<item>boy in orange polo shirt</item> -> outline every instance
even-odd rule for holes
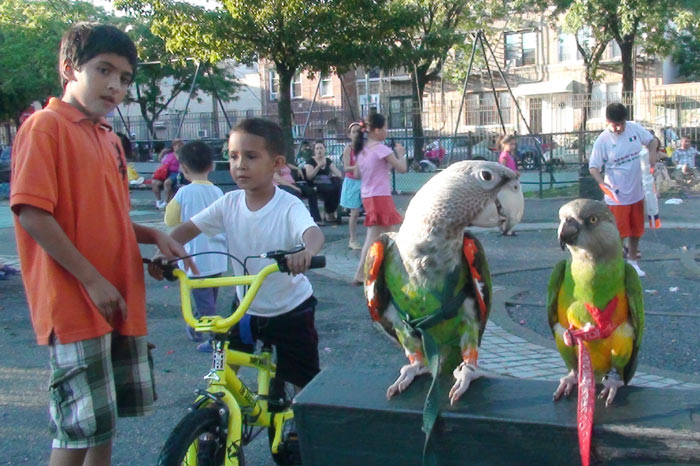
[[[122,101],[133,78],[137,59],[136,47],[126,34],[111,26],[81,22],[71,27],[62,37],[58,69],[64,86],[62,99],[52,98],[45,109],[32,115],[20,128],[14,146],[12,165],[13,182],[10,203],[14,216],[18,248],[31,316],[38,343],[49,346],[51,372],[50,387],[50,427],[54,438],[50,465],[109,464],[116,416],[141,415],[151,410],[154,394],[146,340],[145,287],[138,243],[154,243],[169,257],[186,255],[184,249],[163,232],[133,224],[129,216],[130,205],[125,158],[120,141],[103,117]]]

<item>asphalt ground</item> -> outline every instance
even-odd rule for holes
[[[682,228],[667,228],[647,233],[642,240],[643,266],[649,276],[642,281],[645,292],[647,324],[638,370],[700,384],[697,336],[700,332],[700,313],[697,302],[700,277],[696,274],[697,258],[693,251],[698,245],[697,227],[700,199],[687,199],[679,206],[661,205],[661,218],[665,225],[686,225]],[[47,464],[50,442],[47,427],[47,349],[36,345],[20,280],[14,277],[0,284],[0,464],[15,465]],[[176,286],[147,278],[149,338],[156,345],[155,356],[158,400],[154,414],[143,418],[119,419],[113,455],[114,465],[154,465],[159,449],[193,397],[193,389],[205,386],[201,377],[209,371],[209,356],[195,351],[194,344],[186,340]],[[512,334],[543,348],[553,348],[543,305],[549,271],[556,262],[567,257],[560,249],[553,229],[558,208],[568,199],[526,200],[526,212],[517,237],[503,237],[491,231],[480,231],[478,235],[485,246],[497,292],[502,294],[505,307],[492,310],[492,321]],[[370,325],[361,290],[349,284],[347,273],[337,273],[330,269],[308,273],[320,303],[316,315],[322,367],[377,367],[396,371],[404,362],[403,352]],[[323,227],[329,262],[343,255],[351,266],[355,252],[347,250],[347,225]],[[7,202],[0,204],[0,260],[11,261],[16,258],[13,230],[1,222],[7,215]],[[138,220],[157,226],[161,214],[152,208],[152,195],[148,192],[134,192],[133,198]],[[245,451],[248,465],[272,465],[264,431]],[[228,290],[222,293],[219,304],[224,313],[232,295]],[[396,196],[400,208],[408,203],[409,196]],[[152,249],[144,246],[144,256],[150,256]],[[249,380],[252,374],[244,371],[243,376]]]

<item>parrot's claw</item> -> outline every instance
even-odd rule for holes
[[[400,375],[396,381],[387,389],[387,399],[390,399],[397,394],[407,389],[414,379],[415,377],[429,372],[429,368],[419,361],[403,366],[400,370]]]
[[[455,377],[456,381],[449,392],[450,404],[453,405],[458,401],[461,395],[465,393],[472,381],[482,376],[482,373],[474,365],[463,362],[453,371],[453,376]]]
[[[605,403],[606,407],[611,405],[616,395],[618,389],[624,385],[624,383],[619,375],[615,372],[611,371],[602,379],[602,383],[604,387],[599,395],[599,399],[606,399]]]
[[[561,398],[562,394],[567,397],[570,395],[573,389],[578,383],[576,372],[572,369],[569,374],[561,378],[559,385],[553,395],[553,400],[556,401]]]

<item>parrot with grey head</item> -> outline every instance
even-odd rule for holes
[[[464,229],[471,226],[511,228],[523,218],[524,202],[518,174],[505,166],[489,161],[466,161],[453,164],[429,180],[411,200],[399,231],[382,235],[369,249],[365,267],[365,295],[372,320],[401,344],[408,359],[396,381],[388,387],[387,398],[405,390],[418,375],[432,373],[433,383],[427,397],[423,423],[426,440],[423,459],[434,458],[429,450],[430,434],[437,416],[437,381],[441,372],[452,371],[455,381],[448,395],[453,405],[481,373],[478,368],[478,350],[489,313],[492,297],[491,281],[484,249],[478,240]]]
[[[643,295],[640,280],[635,269],[624,261],[622,243],[613,214],[604,203],[588,199],[577,199],[562,206],[559,212],[558,236],[562,249],[568,248],[572,259],[558,262],[550,277],[547,298],[548,319],[557,348],[570,372],[563,378],[553,395],[554,401],[569,394],[578,383],[578,429],[580,453],[583,465],[589,465],[596,382],[604,385],[599,397],[609,406],[613,401],[618,389],[629,382],[634,375],[644,327]]]

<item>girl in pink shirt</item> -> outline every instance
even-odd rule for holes
[[[366,214],[364,224],[368,228],[359,263],[353,283],[362,285],[364,276],[364,265],[367,252],[369,248],[378,238],[383,233],[396,230],[398,225],[402,222],[402,217],[397,211],[391,195],[390,174],[391,167],[401,174],[407,171],[406,151],[402,145],[397,143],[394,149],[389,148],[383,143],[387,135],[386,119],[383,115],[375,113],[369,116],[366,122],[362,122],[362,136],[356,139],[353,150],[357,157],[355,172],[361,179],[361,198]]]
[[[516,141],[514,135],[504,135],[500,143],[502,151],[499,156],[499,163],[505,166],[518,173],[517,166],[516,162],[514,157],[516,153]]]

